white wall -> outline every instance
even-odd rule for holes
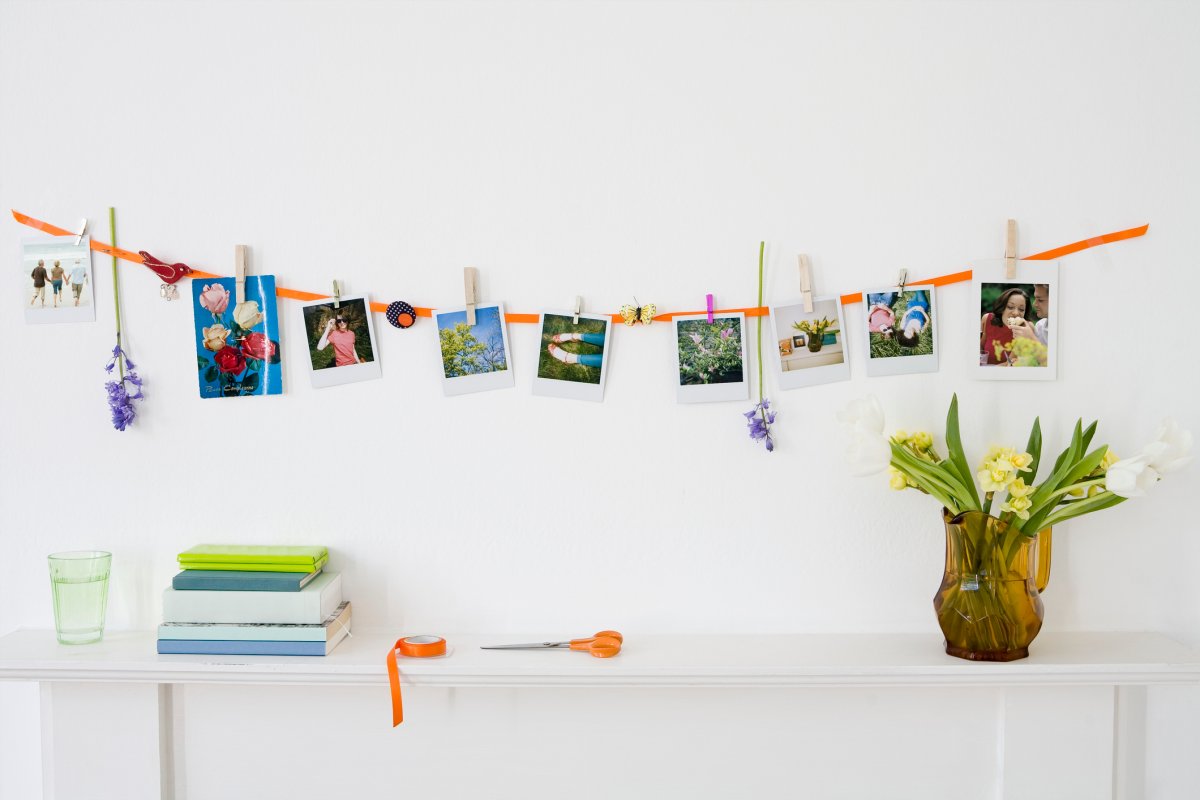
[[[993,441],[1023,442],[1032,416],[1040,413],[1050,447],[1062,443],[1076,414],[1102,420],[1099,438],[1124,454],[1142,445],[1164,413],[1198,429],[1194,298],[1200,295],[1198,205],[1197,6],[1161,3],[484,4],[0,3],[0,11],[0,203],[65,225],[118,208],[120,244],[229,275],[234,243],[252,245],[252,267],[291,287],[323,291],[335,277],[378,300],[445,306],[461,303],[461,267],[480,266],[484,297],[530,313],[584,296],[587,310],[611,311],[634,296],[667,309],[754,304],[757,241],[769,241],[768,298],[794,299],[796,252],[812,253],[819,289],[841,293],[892,280],[901,266],[915,275],[944,274],[1000,252],[1003,219],[1019,219],[1023,254],[1150,221],[1148,237],[1080,253],[1061,262],[1060,380],[1042,384],[976,383],[966,375],[977,318],[965,284],[940,291],[943,367],[939,374],[867,380],[860,360],[847,383],[771,395],[779,410],[777,452],[768,456],[745,437],[741,404],[675,405],[669,325],[617,332],[604,405],[531,397],[534,326],[510,327],[518,389],[444,400],[431,322],[400,332],[376,320],[384,380],[315,392],[309,387],[299,307],[283,301],[284,397],[203,403],[196,394],[190,305],[159,300],[157,279],[137,266],[121,266],[127,345],[148,383],[136,426],[122,434],[109,429],[100,371],[113,341],[109,262],[95,258],[101,307],[96,324],[27,328],[14,290],[0,307],[7,379],[0,422],[0,534],[8,569],[0,587],[0,630],[52,626],[44,554],[92,546],[115,552],[110,627],[152,627],[178,551],[198,542],[319,542],[331,547],[362,625],[404,631],[693,632],[926,631],[937,644],[930,600],[941,572],[941,525],[929,500],[844,474],[832,412],[850,398],[875,391],[896,427],[937,429],[952,391],[961,396],[965,436],[976,454]],[[1155,497],[1062,527],[1045,630],[1154,629],[1200,644],[1200,546],[1188,501],[1197,488],[1195,471],[1158,487]],[[25,796],[38,781],[33,688],[0,685],[0,796]],[[1196,715],[1152,714],[1154,742],[1196,735]],[[1200,777],[1174,760],[1149,766],[1162,786]],[[0,223],[0,252],[16,255],[25,227]],[[1171,695],[1200,711],[1200,694]]]

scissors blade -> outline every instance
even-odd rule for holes
[[[557,648],[569,646],[569,641],[567,642],[546,642],[532,643],[512,644],[488,646],[481,646],[481,649],[538,649]]]

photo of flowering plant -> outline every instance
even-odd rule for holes
[[[675,340],[676,401],[683,403],[746,400],[749,396],[749,376],[744,313],[715,314],[711,323],[706,315],[674,316]]]
[[[679,354],[679,385],[702,385],[745,381],[741,319],[732,317],[717,317],[711,325],[706,319],[690,319],[677,324],[677,335]]]
[[[245,302],[234,303],[235,280],[231,278],[192,282],[194,305],[199,390],[202,398],[273,394],[281,394],[282,388],[274,276],[248,276],[245,283]]]

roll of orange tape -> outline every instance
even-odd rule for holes
[[[393,715],[393,727],[398,726],[403,720],[403,709],[398,667],[396,655],[398,651],[404,657],[423,658],[442,656],[447,652],[446,640],[441,637],[429,635],[403,637],[397,641],[387,655],[387,666],[390,684]]]

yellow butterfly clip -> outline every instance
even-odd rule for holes
[[[626,304],[620,308],[620,314],[624,320],[627,326],[633,326],[636,321],[647,325],[650,324],[657,310],[655,304],[647,304],[643,306],[634,306]]]

